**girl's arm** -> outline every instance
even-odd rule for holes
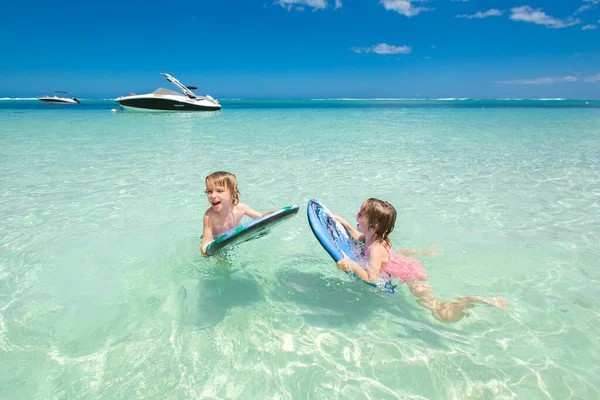
[[[204,216],[203,225],[203,231],[201,248],[201,252],[203,256],[208,256],[206,252],[206,248],[209,243],[212,242],[213,238],[212,229],[210,218],[207,212]]]
[[[362,279],[369,282],[373,283],[377,282],[380,276],[380,272],[384,257],[387,252],[383,246],[371,246],[374,247],[369,250],[369,265],[365,271],[359,264],[352,260],[344,253],[344,258],[336,263],[340,270],[354,273]]]
[[[348,231],[351,236],[356,242],[360,242],[364,240],[364,234],[362,234],[353,226],[343,218],[337,215],[336,214],[335,219],[343,225]]]
[[[410,256],[420,254],[429,256],[434,257],[438,255],[437,249],[417,250],[400,248],[398,252],[404,256]]]

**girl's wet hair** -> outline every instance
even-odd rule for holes
[[[374,198],[368,198],[363,204],[360,212],[365,214],[367,218],[367,223],[368,227],[374,229],[374,233],[373,237],[374,241],[381,241],[390,246],[389,234],[393,231],[395,224],[397,213],[393,205],[385,201]]]
[[[223,171],[218,171],[208,175],[205,179],[205,184],[207,188],[209,184],[219,187],[224,187],[228,189],[232,196],[234,205],[239,203],[239,197],[240,193],[238,189],[237,179],[235,175],[231,173]]]

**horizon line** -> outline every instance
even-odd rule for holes
[[[598,101],[600,98],[567,98],[559,97],[553,98],[549,97],[531,98],[480,98],[458,97],[437,97],[433,98],[425,97],[417,97],[413,98],[405,97],[393,98],[383,97],[364,98],[342,97],[334,97],[330,98],[227,98],[217,99],[220,101],[491,101],[489,100],[498,101]],[[0,97],[0,101],[28,101],[39,100],[39,97]],[[105,101],[115,101],[117,98],[89,98],[79,97],[78,100]]]

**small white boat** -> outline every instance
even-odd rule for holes
[[[191,91],[197,89],[197,87],[183,85],[177,79],[166,73],[161,73],[166,79],[180,89],[182,94],[165,88],[160,88],[151,93],[138,95],[134,94],[130,94],[117,98],[116,102],[125,109],[131,111],[154,112],[191,111],[216,111],[221,110],[221,106],[218,101],[210,96],[199,96]]]
[[[61,91],[55,91],[55,95],[54,96],[50,96],[40,97],[39,99],[42,103],[55,104],[80,104],[80,102],[77,98],[71,97],[73,98],[64,97],[64,95],[68,93],[67,92]],[[61,95],[63,96],[59,96],[59,94]]]

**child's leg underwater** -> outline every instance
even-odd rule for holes
[[[473,303],[484,303],[502,309],[506,309],[506,300],[499,298],[485,298],[478,296],[469,296],[458,298],[456,302],[441,302],[435,297],[432,287],[428,281],[424,280],[407,281],[411,293],[418,298],[417,302],[424,307],[430,310],[435,318],[442,322],[456,322],[467,315],[463,310],[474,307]]]
[[[464,301],[470,303],[481,303],[489,305],[498,308],[503,309],[507,309],[507,301],[502,298],[489,298],[478,296],[469,295],[464,297],[457,297],[456,299],[460,302]]]

